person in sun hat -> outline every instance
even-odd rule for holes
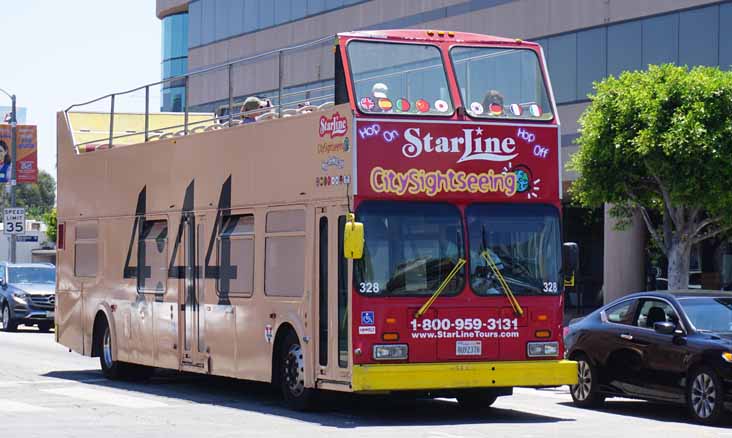
[[[380,83],[375,83],[372,88],[372,94],[376,99],[383,98],[388,98],[387,95],[388,91],[388,87],[386,84],[379,82]]]
[[[245,100],[243,105],[241,109],[242,113],[242,118],[245,123],[250,123],[255,121],[257,116],[263,113],[263,111],[255,111],[263,108],[267,108],[272,105],[266,100],[261,99],[255,96],[250,96]]]

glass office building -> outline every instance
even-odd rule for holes
[[[578,136],[578,119],[587,105],[593,82],[626,70],[645,69],[648,64],[671,63],[690,66],[705,65],[729,69],[732,61],[732,17],[732,0],[649,0],[643,1],[569,0],[291,0],[157,0],[157,15],[165,22],[163,60],[170,63],[168,71],[182,71],[186,62],[174,66],[174,59],[187,59],[187,69],[191,71],[311,41],[343,31],[366,29],[420,28],[464,31],[537,41],[544,49],[562,123],[562,158],[565,163],[578,147],[572,143]],[[588,212],[566,205],[564,240],[579,241],[582,256],[582,284],[586,305],[646,287],[645,229],[640,220],[624,232],[615,231],[613,219],[605,211]],[[721,262],[732,260],[732,246],[721,242],[713,242],[695,251],[696,268],[707,274],[704,286],[716,288],[726,281],[732,282],[732,264]],[[321,53],[315,51],[286,67],[297,79],[285,85],[289,92],[321,85],[327,87],[332,76],[322,62],[329,44],[325,44]],[[234,80],[239,90],[237,98],[253,94],[269,96],[276,92],[277,66],[273,63],[272,68],[242,72]],[[216,84],[190,84],[188,108],[193,111],[213,111],[225,102],[225,77]],[[164,108],[182,108],[184,94],[181,87],[169,87]],[[180,42],[180,33],[186,33],[186,50],[180,51],[180,44],[167,49],[167,40]],[[564,169],[563,176],[565,190],[576,176]],[[187,23],[170,24],[170,32],[166,20],[177,17]],[[723,271],[728,264],[730,273]]]
[[[162,80],[168,79],[177,76],[184,75],[187,71],[188,58],[189,24],[189,13],[183,12],[167,16],[162,19]],[[185,86],[179,81],[172,81],[163,83],[162,90],[161,111],[183,112],[185,101]]]

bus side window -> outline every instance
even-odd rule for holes
[[[254,215],[250,214],[225,216],[222,220],[222,224],[217,246],[218,264],[220,268],[219,277],[217,281],[217,291],[220,297],[231,296],[251,297],[253,293],[254,279],[254,251],[255,245],[254,222]]]
[[[305,221],[305,212],[301,209],[295,210],[283,210],[271,211],[267,213],[266,222],[265,247],[265,294],[269,296],[300,297],[304,295]]]
[[[148,220],[143,222],[142,231],[138,243],[138,266],[137,273],[139,293],[147,292],[160,293],[165,293],[168,275],[167,254],[167,239],[168,229],[166,220]]]
[[[90,222],[88,223],[80,223],[76,225],[75,241],[74,246],[75,257],[74,262],[74,275],[77,277],[87,277],[91,278],[96,277],[97,273],[98,256],[97,237],[97,222]]]

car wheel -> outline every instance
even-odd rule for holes
[[[578,364],[578,384],[570,386],[570,391],[574,404],[580,407],[596,407],[602,404],[605,398],[599,391],[598,386],[598,373],[596,368],[592,365],[587,356],[580,354],[574,358]]]
[[[49,322],[42,322],[37,324],[38,330],[42,332],[49,332],[53,326],[53,324]]]
[[[690,413],[693,419],[698,422],[705,424],[714,424],[719,422],[724,412],[724,388],[721,380],[717,374],[709,367],[704,366],[695,369],[689,376],[687,380],[687,402]]]
[[[17,322],[11,317],[10,309],[8,304],[4,304],[2,308],[2,319],[3,331],[8,332],[13,332],[17,330]]]
[[[305,379],[303,352],[297,336],[293,334],[289,334],[281,345],[279,365],[279,375],[280,389],[282,393],[285,404],[289,407],[296,410],[308,410],[314,407],[315,390],[305,387],[304,381]]]
[[[457,400],[460,407],[466,410],[477,412],[487,410],[497,400],[497,396],[489,390],[475,390],[471,391],[466,391],[462,392],[457,395]]]

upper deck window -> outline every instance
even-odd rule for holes
[[[447,116],[453,113],[453,105],[449,90],[442,58],[438,48],[431,45],[352,41],[348,46],[348,54],[356,102],[360,110],[365,113],[392,114],[413,114]]]
[[[543,79],[542,71],[535,52],[525,49],[474,47],[454,47],[450,52],[463,103],[468,113],[473,117],[486,118],[539,120],[549,120],[553,119],[552,108]]]

